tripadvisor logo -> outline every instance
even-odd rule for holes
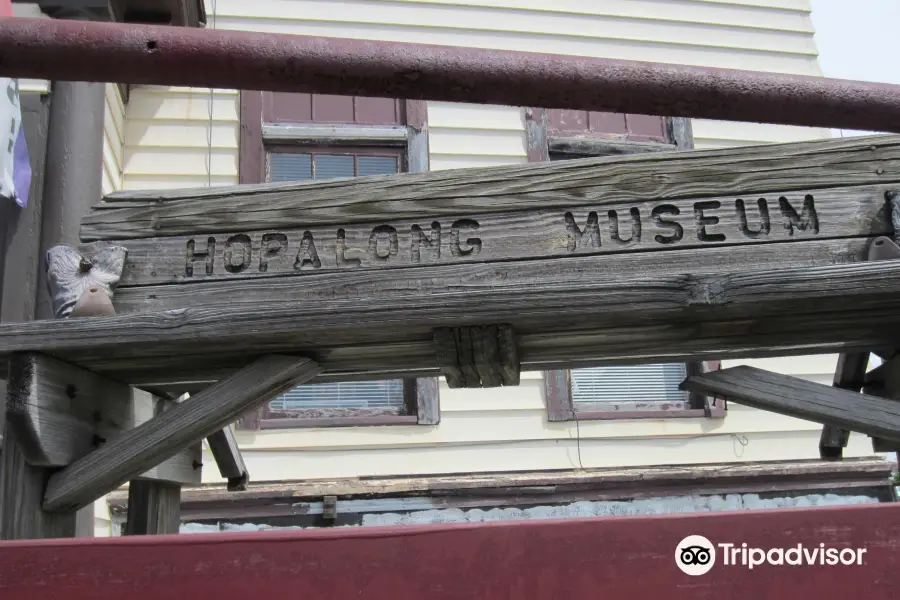
[[[675,561],[679,569],[687,575],[696,576],[708,573],[717,562],[717,555],[722,566],[736,566],[751,569],[762,565],[783,566],[824,565],[831,566],[842,565],[847,566],[864,564],[864,555],[868,549],[840,548],[827,547],[821,543],[817,546],[806,547],[801,544],[784,548],[780,547],[764,549],[750,546],[746,544],[722,543],[714,544],[704,536],[691,535],[680,541],[675,550]]]
[[[703,575],[710,571],[716,562],[716,551],[714,546],[707,538],[697,535],[690,535],[682,540],[676,548],[675,557],[677,566],[685,573],[692,576]]]

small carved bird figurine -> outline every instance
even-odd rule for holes
[[[57,245],[48,250],[45,257],[49,292],[55,318],[109,315],[115,315],[112,299],[115,289],[121,278],[127,253],[125,248],[118,246],[109,246],[90,259],[86,258],[79,250],[67,245]]]

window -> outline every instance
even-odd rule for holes
[[[703,363],[675,363],[611,366],[544,372],[544,379],[549,421],[594,419],[724,416],[722,401],[680,391],[678,386],[690,374],[719,368],[717,360]],[[526,110],[526,126],[530,162],[689,149],[693,146],[689,120],[639,115],[566,110],[550,110],[531,108]]]
[[[243,91],[241,97],[240,183],[281,182],[395,174],[406,171],[424,171],[429,168],[424,103],[392,99]],[[423,379],[333,382],[304,385],[290,390],[241,420],[238,426],[243,429],[404,424],[438,424],[439,418],[437,378]]]

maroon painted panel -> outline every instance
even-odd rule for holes
[[[320,123],[353,123],[354,119],[353,96],[322,95],[312,95],[312,121]]]
[[[267,123],[314,123],[388,125],[400,123],[399,101],[394,99],[330,95],[302,94],[275,92],[262,92],[263,100],[263,121]]]
[[[639,136],[644,136],[662,139],[666,138],[664,123],[664,119],[658,116],[628,114],[626,117],[629,133]]]
[[[306,94],[262,92],[263,100],[263,121],[269,123],[292,123],[309,122],[312,118],[311,94]]]
[[[586,111],[572,110],[563,110],[556,109],[548,111],[548,125],[551,130],[565,132],[585,132],[588,128],[588,117]]]
[[[575,600],[664,598],[668,600],[795,600],[809,598],[863,598],[869,600],[895,597],[900,559],[900,505],[891,503],[859,506],[673,515],[450,525],[353,528],[224,534],[192,534],[95,539],[39,540],[0,542],[0,598],[36,600],[151,600],[183,598],[213,598],[217,599],[274,598],[397,600],[546,600],[552,598]],[[810,552],[824,547],[865,549],[862,565],[764,565],[755,567],[724,565],[720,548],[710,572],[692,577],[678,568],[675,561],[677,545],[689,535],[703,535],[714,544],[729,543],[763,549],[804,547]]]
[[[381,125],[400,124],[399,105],[399,101],[394,99],[386,98],[378,98],[354,97],[355,109],[355,122],[359,124]]]
[[[628,130],[625,118],[625,114],[620,113],[598,112],[590,112],[590,131],[601,133],[627,134]]]
[[[652,141],[663,142],[667,141],[665,117],[620,113],[551,109],[547,111],[547,128],[551,134],[568,135],[624,138],[635,141]]]

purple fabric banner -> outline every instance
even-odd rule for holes
[[[28,202],[32,173],[25,135],[24,134],[24,128],[20,126],[17,138],[14,147],[14,161],[13,174],[16,204],[24,208]]]

